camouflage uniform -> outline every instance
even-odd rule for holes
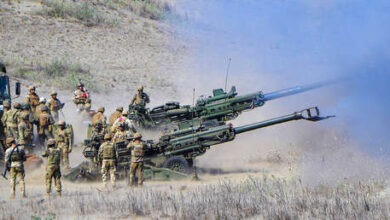
[[[93,128],[97,130],[98,129],[97,127],[101,124],[103,131],[104,134],[106,131],[106,118],[103,113],[104,113],[104,107],[100,107],[99,106],[98,111],[92,118],[92,124]]]
[[[62,192],[61,183],[61,173],[60,169],[61,151],[60,149],[56,148],[55,144],[56,144],[54,139],[50,139],[49,138],[46,152],[41,156],[46,157],[47,157],[46,174],[46,194],[49,198],[51,191],[51,187],[52,179],[54,178],[55,185],[58,196],[61,196],[61,190]]]
[[[130,104],[130,105],[134,105],[135,104],[141,107],[141,108],[145,108],[146,104],[150,102],[149,96],[145,93],[143,91],[143,86],[141,85],[140,84],[137,88],[137,94],[135,94]]]
[[[85,106],[89,99],[89,95],[87,90],[85,89],[83,84],[81,82],[78,86],[78,87],[74,93],[74,96],[73,101],[77,106],[77,110],[80,112],[84,110]]]
[[[122,123],[124,124],[124,128],[126,131],[130,131],[133,134],[137,132],[137,131],[133,123],[130,119],[127,118],[128,112],[127,110],[124,110],[122,113],[123,116],[120,117],[116,120],[111,128],[111,132],[116,132],[117,129],[120,123]]]
[[[35,118],[33,113],[32,113],[30,109],[30,105],[28,103],[24,103],[23,107],[22,105],[22,110],[20,115],[22,115],[27,114],[28,116],[28,120],[26,122],[31,133],[31,144],[33,139],[34,138],[33,135],[33,126],[35,122]],[[22,121],[22,119],[19,120]]]
[[[124,130],[124,128],[123,124],[120,124],[119,129],[115,134],[113,138],[113,143],[116,143],[122,141],[127,140],[128,135],[128,131]]]
[[[58,149],[61,150],[62,154],[61,159],[61,164],[65,166],[65,168],[69,169],[70,168],[69,163],[69,152],[70,154],[72,150],[71,137],[70,138],[69,133],[66,129],[66,123],[63,121],[61,121],[60,120],[58,129],[56,133],[56,140]]]
[[[3,139],[1,140],[4,140],[4,136],[5,137],[7,133],[6,124],[7,116],[6,116],[8,111],[9,111],[11,106],[9,102],[4,102],[4,107],[3,114],[1,118],[1,125],[3,130],[2,137]]]
[[[21,193],[22,197],[26,197],[25,190],[25,182],[24,180],[25,174],[23,162],[26,161],[26,156],[24,150],[21,146],[17,145],[14,139],[15,138],[9,137],[6,141],[7,145],[10,146],[6,151],[5,154],[5,165],[7,162],[9,157],[11,159],[10,170],[11,195],[10,197],[12,200],[15,196],[16,177],[17,178],[18,178]],[[15,148],[15,150],[12,149]],[[12,156],[11,154],[12,151]]]
[[[35,88],[34,86],[30,86],[29,89],[29,95],[28,93],[25,97],[25,103],[29,103],[30,104],[31,112],[33,112],[35,117],[38,117],[38,115],[36,111],[36,108],[39,104],[39,97],[35,92]]]
[[[140,133],[136,133],[134,136],[135,140],[129,143],[127,147],[131,149],[131,154],[130,175],[130,186],[134,186],[135,184],[135,180],[137,169],[138,171],[138,186],[142,186],[143,182],[143,178],[142,178],[144,166],[143,162],[144,156],[144,145],[141,139],[142,137]]]
[[[53,138],[53,133],[52,135],[54,121],[52,117],[47,111],[47,106],[42,106],[41,109],[42,113],[39,116],[39,129],[38,133],[41,146],[43,146],[45,141],[50,138]]]
[[[54,120],[57,121],[59,120],[59,114],[58,112],[62,109],[64,104],[60,102],[60,101],[57,97],[57,93],[55,92],[51,92],[51,98],[47,103],[47,105]]]
[[[106,134],[104,138],[105,142],[100,146],[98,154],[99,162],[102,162],[101,172],[102,174],[102,179],[104,187],[107,187],[107,179],[110,174],[111,183],[114,188],[115,186],[116,177],[115,179],[116,166],[116,152],[114,146],[114,144],[110,141],[111,137],[110,134]]]
[[[31,147],[32,142],[33,138],[33,134],[28,123],[29,117],[29,113],[23,113],[21,117],[22,121],[19,123],[18,128],[18,132],[19,136],[18,138],[18,142],[26,151],[31,152],[33,149]]]
[[[112,126],[113,126],[114,122],[120,117],[122,116],[123,107],[119,106],[120,107],[117,107],[116,111],[110,115],[109,120],[109,125]]]
[[[20,109],[20,104],[15,102],[14,107],[12,110],[7,111],[6,115],[4,119],[6,126],[7,133],[7,137],[11,137],[18,138],[18,128]]]

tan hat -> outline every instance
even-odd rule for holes
[[[50,95],[52,96],[57,95],[57,92],[55,91],[51,91]]]
[[[107,133],[107,134],[104,135],[104,140],[111,140],[111,135]]]
[[[121,111],[122,112],[123,111],[123,107],[122,106],[118,106],[116,109],[117,111]]]
[[[21,108],[21,104],[17,102],[15,102],[13,106],[15,107],[13,108],[20,109]]]
[[[31,85],[27,88],[29,88],[29,90],[35,90],[36,89],[35,86]]]
[[[98,110],[98,112],[100,112],[104,113],[105,109],[104,107],[99,107]]]
[[[49,146],[52,146],[56,144],[56,141],[54,139],[50,138],[47,142],[48,147]]]
[[[138,133],[138,132],[134,134],[134,139],[141,139],[142,137],[141,133]]]
[[[122,113],[122,115],[127,116],[128,114],[128,110],[123,110]]]
[[[137,88],[137,90],[143,90],[143,85],[138,85]]]
[[[64,120],[60,120],[58,123],[59,126],[65,126],[66,124]]]
[[[12,137],[8,137],[6,140],[6,144],[8,145],[12,145],[10,144],[15,143],[15,139]]]

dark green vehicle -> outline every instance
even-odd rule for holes
[[[159,141],[155,142],[150,140],[145,142],[147,147],[145,153],[145,158],[144,162],[147,169],[145,171],[145,178],[162,179],[184,177],[192,170],[193,162],[195,158],[204,154],[212,146],[235,140],[236,135],[269,126],[302,119],[316,122],[333,116],[321,117],[317,107],[313,107],[287,115],[267,120],[238,127],[234,127],[230,124],[223,124],[215,126],[202,125],[192,128],[175,131],[164,135],[160,137]],[[116,146],[118,162],[117,174],[120,178],[126,176],[130,163],[131,155],[126,142],[117,142]],[[94,169],[88,169],[88,164],[84,163],[64,177],[72,180],[83,179],[98,180],[100,175],[98,166]],[[87,158],[96,156],[96,151],[92,150],[84,150],[84,156]]]
[[[183,129],[192,127],[192,125],[197,126],[206,122],[217,125],[221,122],[225,122],[237,118],[242,112],[251,110],[264,105],[268,101],[300,93],[310,90],[322,87],[329,83],[317,83],[311,85],[301,86],[297,86],[277,91],[264,94],[261,90],[250,94],[240,95],[236,92],[236,88],[233,86],[229,92],[225,91],[222,89],[213,89],[213,95],[208,97],[203,97],[197,100],[195,106],[186,105],[182,105],[178,102],[169,102],[163,105],[150,109],[135,105],[129,105],[129,116],[138,126],[146,128],[154,128],[160,126],[170,126],[175,125],[176,128]]]
[[[4,112],[4,103],[7,102],[11,103],[12,98],[11,95],[10,82],[9,78],[7,74],[6,67],[3,63],[0,62],[0,118],[1,118]],[[5,139],[4,126],[0,120],[0,157],[1,161],[3,161],[5,146]],[[15,85],[15,90],[16,98],[20,96],[20,86],[20,82],[16,82]]]

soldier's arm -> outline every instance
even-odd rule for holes
[[[5,153],[4,162],[4,166],[6,166],[7,162],[9,157],[10,151],[8,148]]]
[[[137,98],[137,96],[135,94],[130,104],[131,105],[133,105],[135,102]]]
[[[145,103],[149,103],[150,101],[150,100],[149,96],[145,93],[144,94]]]
[[[22,125],[18,125],[18,128],[19,140],[21,140],[25,138],[24,135],[23,129],[24,130]]]
[[[26,103],[30,103],[30,100],[28,95],[26,95],[24,101]]]

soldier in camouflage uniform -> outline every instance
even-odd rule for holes
[[[5,164],[7,163],[9,158],[10,158],[10,174],[11,192],[10,199],[14,199],[15,198],[15,194],[16,178],[18,178],[19,183],[20,187],[20,191],[23,198],[26,198],[25,187],[25,182],[24,180],[25,174],[23,162],[26,161],[26,156],[24,150],[21,146],[17,145],[15,140],[13,137],[9,137],[6,139],[6,143],[8,147],[8,148],[5,153]]]
[[[80,112],[82,112],[84,109],[87,102],[90,98],[88,92],[84,87],[84,84],[80,82],[75,92],[74,91],[74,96],[73,100],[74,102],[77,106],[77,110]]]
[[[60,166],[61,154],[61,150],[56,147],[56,143],[54,139],[49,139],[47,143],[47,149],[43,155],[41,156],[46,157],[47,157],[46,172],[46,196],[50,198],[52,178],[54,180],[57,193],[58,196],[61,197],[61,190],[62,192],[61,183],[61,175]]]
[[[149,96],[144,92],[143,91],[143,87],[142,85],[138,85],[137,90],[137,94],[135,94],[130,104],[130,105],[134,105],[134,104],[142,108],[145,108],[146,104],[150,102]]]
[[[7,137],[19,138],[18,132],[19,116],[21,107],[20,103],[14,103],[14,106],[12,110],[7,111],[7,112],[4,119],[5,125],[6,123]]]
[[[33,125],[35,121],[35,119],[34,115],[31,111],[30,106],[28,103],[24,103],[22,107],[21,115],[26,114],[28,115],[28,119],[27,123],[31,133],[33,135]],[[33,139],[33,136],[32,137],[31,139]],[[22,120],[21,118],[20,122]]]
[[[109,175],[111,180],[112,186],[114,189],[116,186],[115,182],[116,180],[115,176],[116,168],[116,151],[114,147],[114,145],[111,141],[111,135],[107,133],[104,137],[104,143],[100,146],[98,154],[99,162],[103,164],[101,169],[103,184],[106,189],[107,185],[107,179]]]
[[[130,186],[134,186],[135,184],[135,179],[137,170],[138,172],[138,186],[142,186],[143,182],[143,177],[142,179],[144,167],[143,161],[144,159],[144,144],[142,140],[142,135],[139,133],[135,133],[133,141],[128,144],[127,148],[131,149],[131,154],[130,175]]]
[[[28,153],[31,153],[33,149],[31,148],[32,146],[33,134],[30,128],[29,123],[29,113],[22,113],[21,116],[21,121],[18,126],[18,133],[19,135],[18,142],[22,148],[23,147]]]
[[[109,125],[112,127],[114,123],[118,118],[122,116],[123,107],[121,106],[119,106],[115,109],[117,110],[113,113],[111,115],[109,118]]]
[[[38,118],[39,124],[39,128],[38,133],[41,146],[44,146],[45,141],[50,138],[53,138],[53,133],[52,135],[53,129],[54,120],[52,117],[48,112],[48,107],[46,106],[41,106],[41,109],[42,113],[40,114]]]
[[[51,99],[48,101],[46,105],[48,106],[51,114],[54,120],[57,121],[59,120],[59,114],[58,112],[63,108],[64,104],[65,103],[61,103],[61,102],[57,97],[57,92],[53,91],[52,91],[50,95],[51,95]]]
[[[38,115],[36,111],[36,108],[39,104],[39,96],[35,93],[36,89],[35,86],[31,85],[30,87],[29,85],[29,94],[27,94],[24,101],[26,102],[24,103],[29,103],[30,105],[31,110],[36,118]]]
[[[4,135],[7,134],[6,123],[7,116],[6,116],[8,111],[11,109],[11,105],[10,102],[6,101],[5,103],[4,101],[4,107],[3,114],[1,119],[3,132],[4,132]]]
[[[41,106],[45,105],[46,107],[47,105],[46,106],[47,101],[46,98],[42,97],[39,99],[39,104],[36,108],[36,113],[38,116],[42,113],[41,108]],[[50,108],[48,111],[50,115]]]
[[[100,107],[99,106],[98,111],[92,118],[92,126],[95,128],[99,123],[101,124],[103,129],[103,133],[107,132],[106,131],[106,117],[104,115],[104,111],[105,111],[104,107]]]
[[[69,154],[70,154],[72,150],[71,137],[69,133],[66,129],[66,125],[65,121],[61,120],[60,120],[58,124],[58,129],[56,133],[56,140],[58,149],[61,150],[62,154],[61,160],[61,164],[65,166],[65,168],[70,169],[69,162]]]
[[[122,122],[120,122],[118,128],[118,129],[115,134],[113,138],[113,143],[116,143],[122,141],[127,140],[129,133],[129,132],[125,130],[125,124]]]
[[[124,128],[126,131],[130,131],[133,134],[137,132],[137,131],[133,123],[128,117],[128,112],[129,111],[125,110],[122,112],[122,116],[120,117],[116,120],[111,128],[111,132],[116,132],[119,124],[122,123],[124,124]]]

